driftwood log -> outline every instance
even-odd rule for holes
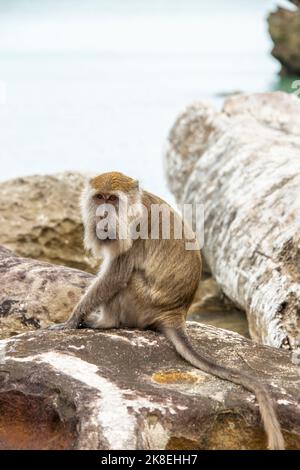
[[[0,330],[3,335],[14,334],[17,330],[28,332],[0,340],[0,449],[265,449],[266,441],[255,396],[241,387],[206,374],[194,368],[181,359],[163,337],[153,332],[141,332],[134,330],[109,330],[105,331],[77,330],[66,332],[49,331],[42,328],[55,321],[63,321],[70,313],[74,305],[92,280],[93,276],[77,270],[19,257],[5,248],[0,248]],[[300,413],[299,396],[300,374],[299,367],[291,362],[290,353],[256,344],[235,333],[191,322],[188,329],[196,349],[237,370],[246,369],[268,384],[284,431],[285,440],[289,448],[300,448]]]
[[[277,347],[297,348],[300,336],[300,101],[294,96],[278,92],[245,96],[235,96],[227,99],[221,112],[206,103],[197,103],[189,107],[180,115],[170,133],[166,155],[167,176],[170,188],[179,203],[203,202],[205,214],[203,253],[214,277],[226,295],[238,306],[246,311],[251,335],[255,340]]]

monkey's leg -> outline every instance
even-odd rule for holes
[[[50,329],[60,330],[69,329],[76,329],[84,321],[85,317],[97,309],[101,305],[106,305],[119,293],[126,287],[132,273],[133,267],[133,262],[127,254],[123,254],[113,259],[107,270],[97,276],[89,288],[75,308],[67,322],[60,324],[51,326]]]
[[[99,304],[95,302],[96,298],[95,294],[92,292],[95,290],[96,282],[88,290],[79,302],[73,311],[70,317],[66,322],[58,324],[52,325],[47,329],[54,330],[77,329],[82,322],[86,315],[87,315],[91,312],[95,311]],[[99,280],[96,281],[99,282]]]
[[[104,307],[100,307],[100,308],[92,312],[86,316],[79,326],[84,328],[99,329],[104,329],[117,328],[119,325],[118,318],[114,315],[110,314]],[[52,325],[47,329],[54,330],[61,330],[70,329],[67,322],[58,324]]]
[[[77,329],[81,322],[83,317],[84,317],[84,312],[83,307],[85,306],[84,297],[75,308],[71,316],[66,322],[52,325],[47,328],[47,329],[54,330],[56,330]]]
[[[118,323],[115,318],[111,317],[110,317],[106,314],[102,312],[93,312],[86,318],[85,319],[81,325],[83,328],[98,329],[107,329],[116,328],[118,327]]]
[[[120,305],[119,297],[117,294],[112,300],[105,304],[100,305],[99,307],[85,315],[81,321],[78,326],[85,328],[100,329],[106,329],[115,328],[119,327],[119,314],[121,306]],[[55,330],[62,330],[70,328],[67,320],[67,322],[50,326],[48,329]]]
[[[106,329],[115,328],[119,327],[119,316],[118,314],[120,306],[117,298],[113,298],[112,301],[105,305],[103,305],[97,310],[92,312],[85,317],[81,325],[83,328],[102,329]]]

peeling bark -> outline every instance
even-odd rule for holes
[[[104,331],[76,330],[68,332],[44,331],[40,330],[0,341],[0,449],[266,449],[266,441],[255,396],[241,387],[214,377],[192,367],[178,356],[171,345],[159,334],[134,330],[108,330]],[[196,349],[211,356],[220,363],[241,370],[247,369],[257,378],[268,383],[281,423],[287,447],[296,449],[300,447],[299,368],[291,364],[288,352],[258,345],[235,333],[189,322],[188,329]]]
[[[205,209],[205,242],[203,253],[213,275],[225,294],[239,307],[246,311],[251,335],[255,340],[277,347],[296,348],[300,338],[300,200],[299,196],[300,180],[300,101],[294,96],[278,92],[232,97],[226,100],[222,111],[218,112],[207,103],[196,103],[188,108],[177,120],[170,133],[166,155],[167,174],[169,185],[179,203],[203,202]]]

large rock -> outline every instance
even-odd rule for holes
[[[300,74],[300,10],[292,11],[282,8],[278,8],[276,11],[271,13],[268,18],[269,28],[269,32],[274,43],[274,46],[272,52],[273,56],[279,60],[282,65],[282,73],[295,74]],[[299,2],[296,0],[292,2],[300,6]]]
[[[63,173],[54,175],[44,175],[23,177],[0,183],[0,244],[4,245],[22,256],[48,261],[54,263],[61,264],[85,270],[92,271],[96,270],[97,263],[85,254],[82,241],[83,229],[79,207],[79,196],[87,177],[78,173]]]
[[[11,336],[18,333],[47,326],[54,322],[62,322],[67,319],[93,278],[91,274],[67,267],[55,265],[40,261],[20,257],[9,250],[0,246],[0,282],[1,286],[0,295],[0,338]]]
[[[0,341],[0,449],[261,449],[267,446],[255,397],[244,389],[231,383],[216,378],[192,367],[179,357],[163,337],[153,332],[139,332],[135,330],[110,330],[104,331],[78,330],[68,332],[39,331]],[[288,448],[300,448],[299,367],[291,365],[289,352],[258,345],[236,334],[192,323],[187,326],[195,347],[200,351],[213,357],[220,363],[241,370],[249,370],[253,375],[269,384]]]

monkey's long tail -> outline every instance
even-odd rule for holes
[[[180,329],[168,327],[162,330],[165,335],[174,346],[179,355],[195,367],[203,371],[214,375],[221,378],[243,386],[250,391],[255,393],[268,439],[268,448],[271,450],[284,450],[284,441],[280,426],[274,408],[272,401],[266,386],[255,380],[246,374],[217,364],[209,358],[203,357],[195,351],[191,343],[187,334],[184,329]]]

